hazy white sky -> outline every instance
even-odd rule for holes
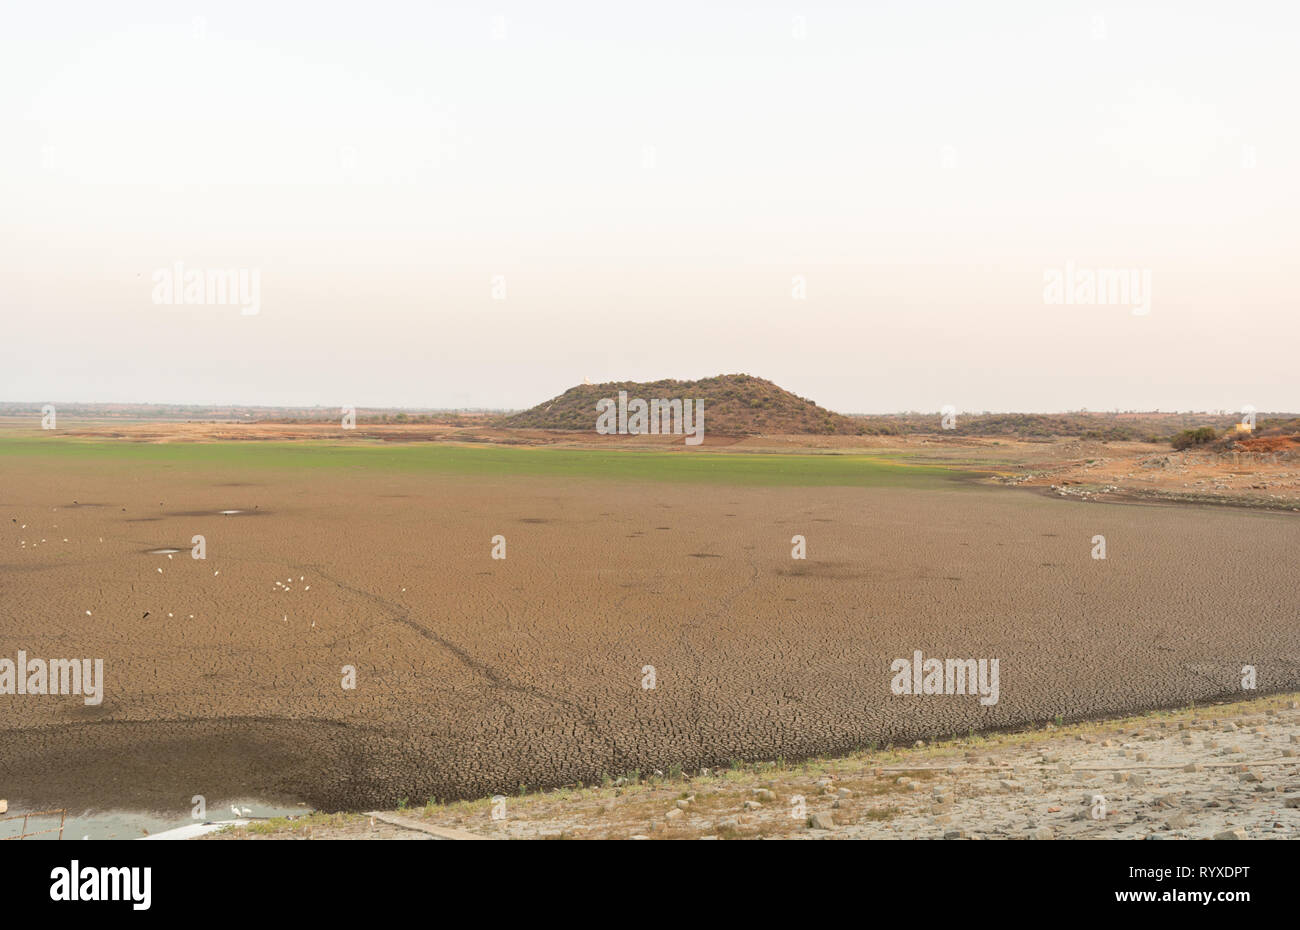
[[[841,411],[992,410],[1255,408],[1298,410],[1300,149],[1295,93],[1300,84],[1300,7],[1291,2],[1026,2],[572,3],[53,3],[5,3],[0,38],[0,400],[525,407],[581,382],[751,372]],[[257,269],[261,308],[155,305],[153,274],[180,261],[189,269]],[[1118,305],[1045,303],[1044,274],[1064,267],[1150,271],[1150,313]]]

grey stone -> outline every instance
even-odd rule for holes
[[[836,828],[831,814],[823,812],[813,813],[809,818],[808,824],[811,829],[832,830]]]
[[[1217,834],[1212,838],[1216,840],[1247,840],[1247,834],[1245,830],[1241,828],[1224,831]]]

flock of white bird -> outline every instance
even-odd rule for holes
[[[236,819],[252,816],[253,812],[250,808],[241,808],[233,804],[229,808]],[[293,590],[288,586],[295,580],[291,576],[287,579],[287,583],[276,580],[275,585],[285,592]],[[26,548],[26,540],[20,540],[20,546]],[[299,576],[298,581],[305,582],[305,576]],[[310,585],[305,585],[303,591],[310,591]],[[85,610],[86,616],[91,616],[93,613],[89,610]],[[170,561],[173,557],[171,553],[165,553]],[[214,576],[218,576],[221,572],[218,570],[214,570]],[[163,573],[163,569],[160,567],[156,569],[159,574]],[[240,511],[224,511],[221,513],[237,513]],[[22,524],[20,529],[26,529],[28,524]],[[313,629],[316,625],[314,619],[311,625]],[[45,543],[46,539],[41,539],[40,543]],[[285,615],[284,622],[287,622],[287,615]],[[98,541],[103,542],[102,536]],[[174,616],[169,612],[168,617]],[[35,548],[37,544],[34,543],[32,547]],[[66,538],[62,541],[69,542]],[[189,617],[193,618],[192,613]],[[85,840],[89,837],[83,837]]]

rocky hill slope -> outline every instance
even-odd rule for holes
[[[607,398],[617,401],[620,391],[627,392],[628,399],[704,400],[705,429],[711,432],[731,434],[785,433],[856,434],[866,431],[858,421],[822,408],[812,401],[798,396],[767,380],[744,374],[730,374],[691,381],[663,380],[652,382],[613,382],[572,387],[560,395],[525,411],[503,417],[497,425],[509,427],[577,430],[595,430],[598,401]]]

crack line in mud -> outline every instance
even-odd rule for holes
[[[304,567],[336,586],[373,602],[398,616],[389,618],[391,622],[399,623],[450,652],[468,668],[486,678],[492,687],[505,691],[527,695],[569,710],[587,726],[592,735],[605,742],[611,753],[613,764],[617,764],[623,753],[608,734],[604,733],[595,719],[572,701],[509,680],[486,663],[472,657],[465,650],[412,620],[400,606],[376,594],[350,585],[324,572],[316,565],[308,564]]]

